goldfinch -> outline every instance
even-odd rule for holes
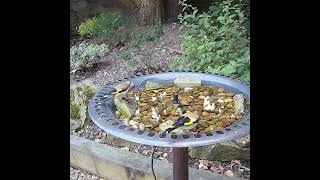
[[[167,134],[174,130],[178,128],[180,128],[184,130],[190,130],[196,127],[200,120],[199,114],[198,116],[197,114],[190,112],[186,112],[188,113],[183,114],[171,127],[167,129],[162,133],[159,135],[161,136],[165,134]]]
[[[113,89],[110,94],[113,95],[121,93],[126,93],[130,90],[131,90],[134,85],[132,82],[128,81],[117,85],[113,87]]]

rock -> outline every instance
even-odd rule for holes
[[[163,153],[162,157],[163,156],[165,158],[169,155],[167,153]]]
[[[218,88],[217,92],[218,91],[220,93],[224,92],[224,89],[222,88]]]
[[[200,120],[200,122],[199,122],[201,126],[205,127],[205,128],[209,127],[209,125],[207,121]]]
[[[226,103],[233,102],[233,99],[229,98],[228,98],[223,101]]]
[[[201,86],[201,80],[199,78],[195,77],[178,77],[174,80],[174,84],[178,86],[179,87],[185,88],[188,87],[192,87]]]
[[[198,168],[201,170],[208,170],[208,167],[203,164],[200,163]]]
[[[81,124],[82,124],[80,120],[78,120],[70,119],[70,131],[79,129],[80,127],[81,129]]]
[[[128,148],[130,147],[123,147],[119,149],[121,149],[127,151],[131,150]]]
[[[202,112],[202,116],[208,116],[210,114],[207,112]]]
[[[203,109],[210,112],[211,112],[215,110],[215,104],[212,99],[208,96],[206,96],[205,98],[204,96]]]
[[[232,177],[234,176],[234,173],[230,170],[226,170],[224,173],[225,176]]]
[[[143,130],[142,131],[145,129],[145,125],[141,123],[139,125],[139,130]]]
[[[122,114],[118,111],[116,111],[115,114],[116,118],[118,118],[119,119],[121,115]]]
[[[203,120],[209,121],[215,118],[214,117],[213,115],[209,115],[204,117],[203,116]]]
[[[130,118],[135,114],[136,110],[136,109],[135,105],[127,103],[127,102],[119,98],[114,98],[114,103],[116,107],[117,110],[126,118]]]
[[[250,148],[246,148],[242,147],[235,143],[231,141],[229,142],[212,145],[199,147],[192,147],[189,153],[190,157],[199,159],[203,159],[213,161],[230,161],[235,159],[240,160],[249,160],[250,158]]]
[[[138,122],[131,120],[127,123],[129,123],[129,125],[134,126],[132,125],[137,125],[138,123]]]
[[[234,93],[227,93],[225,94],[229,97],[233,97],[234,95]]]
[[[241,138],[240,138],[232,141],[242,148],[250,148],[250,135],[246,135],[248,136],[245,136]]]
[[[160,84],[149,81],[146,83],[146,90],[156,89],[161,88],[161,85]]]
[[[153,129],[155,130],[154,131],[158,132],[162,130],[158,127],[157,127]]]
[[[79,83],[76,83],[70,86],[70,130],[80,129],[84,126],[88,119],[87,112],[87,108],[89,101],[95,94],[95,92],[101,87],[94,84],[90,81],[86,80]]]
[[[233,97],[234,103],[234,105],[235,115],[239,115],[243,113],[244,113],[244,106],[245,106],[244,102],[244,98],[243,94],[238,94]]]
[[[158,122],[159,121],[161,117],[160,118],[159,112],[157,108],[151,107],[152,111],[152,116],[151,114],[152,119]]]

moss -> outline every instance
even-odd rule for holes
[[[70,105],[70,117],[73,119],[80,119],[80,106],[79,105],[71,104]]]
[[[74,89],[70,89],[70,102],[73,102],[75,98],[75,93]]]
[[[90,86],[85,86],[83,90],[83,94],[85,98],[84,101],[84,102],[86,105],[90,102],[89,101],[94,95],[95,94],[93,90]]]
[[[77,92],[80,92],[82,89],[82,87],[78,87],[80,86],[76,87]]]
[[[76,85],[70,88],[70,118],[73,119],[79,119],[83,122],[85,121],[86,117],[86,113],[83,112],[87,110],[85,110],[88,105],[89,100],[94,96],[95,92],[95,88],[89,85],[88,85],[78,84],[80,85]]]

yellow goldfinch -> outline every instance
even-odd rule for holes
[[[160,136],[164,135],[162,134],[167,134],[176,129],[179,128],[186,130],[190,130],[196,127],[197,124],[199,123],[200,119],[199,115],[196,114],[191,112],[186,112],[188,113],[183,114],[172,126],[164,131]]]
[[[121,93],[126,93],[134,86],[132,82],[128,81],[123,83],[122,83],[115,86],[114,86],[112,91],[113,92],[109,93],[113,95]]]

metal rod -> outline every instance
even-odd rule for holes
[[[188,180],[188,147],[183,147],[181,148],[173,148],[173,180]]]

